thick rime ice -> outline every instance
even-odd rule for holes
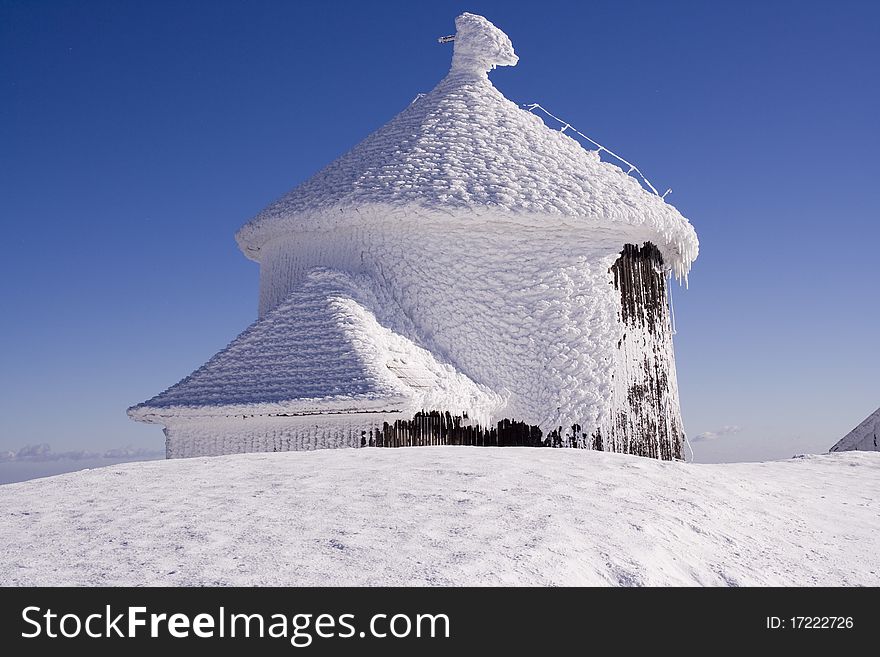
[[[506,99],[488,80],[487,70],[518,61],[508,37],[482,17],[466,14],[458,18],[452,70],[436,87],[350,151],[259,214],[236,234],[245,255],[260,262],[260,319],[218,355],[176,386],[130,411],[133,418],[166,424],[169,456],[361,444],[361,431],[421,410],[451,412],[483,424],[509,419],[539,426],[545,433],[579,426],[580,441],[606,441],[582,445],[627,452],[631,436],[660,435],[642,422],[666,423],[669,434],[679,435],[680,421],[664,286],[652,301],[650,328],[626,324],[621,314],[621,293],[610,270],[626,245],[654,244],[660,250],[655,262],[685,276],[699,248],[694,230],[682,215],[621,170]],[[646,304],[644,292],[655,279],[635,281],[635,303]],[[289,415],[324,414],[307,422],[289,419]]]
[[[868,451],[880,451],[880,407],[876,411],[869,416],[854,429],[831,448],[832,452],[855,450]]]
[[[484,17],[468,13],[464,13],[456,19],[456,28],[451,73],[476,74],[484,74],[498,66],[515,66],[518,60],[509,37]]]
[[[619,255],[620,239],[597,232],[588,237],[567,230],[519,226],[515,231],[502,231],[464,221],[448,220],[444,226],[414,222],[366,231],[348,228],[328,233],[304,233],[273,241],[264,251],[262,274],[262,304],[268,324],[278,321],[275,308],[289,308],[312,268],[323,265],[357,273],[364,280],[373,280],[384,324],[413,344],[422,345],[469,380],[494,391],[504,401],[491,410],[492,421],[507,417],[538,425],[545,431],[574,424],[595,428],[609,419],[615,349],[625,330],[616,318],[620,303],[609,269]],[[461,397],[477,400],[471,416],[489,407],[470,393]],[[223,366],[251,370],[246,358]],[[441,405],[425,409],[450,410]]]
[[[495,223],[500,231],[510,230],[507,222],[538,227],[568,227],[569,235],[591,234],[599,228],[629,238],[636,233],[640,242],[651,241],[662,251],[665,263],[679,275],[685,275],[699,250],[695,230],[673,206],[647,191],[617,166],[601,161],[596,151],[586,151],[577,141],[545,125],[541,119],[506,99],[491,83],[486,75],[462,75],[455,64],[449,75],[431,91],[333,163],[262,211],[239,231],[237,238],[246,256],[262,262],[261,249],[270,241],[293,232],[360,226],[443,223],[451,217],[465,218],[473,224]],[[479,22],[461,43],[456,36],[456,49],[498,39],[490,29],[481,40]],[[488,56],[499,58],[496,43]]]
[[[374,348],[395,338],[429,358],[437,358],[461,374],[447,373],[436,395],[409,398],[426,410],[460,410],[495,421],[506,416],[539,425],[546,431],[576,423],[593,428],[609,419],[615,349],[625,330],[616,320],[620,300],[608,270],[620,253],[617,239],[569,235],[566,230],[520,227],[516,232],[477,229],[468,222],[449,222],[444,226],[401,225],[392,230],[340,229],[332,233],[291,235],[268,246],[262,273],[264,316],[192,376],[132,411],[141,418],[195,415],[313,412],[317,410],[401,410],[401,402],[391,403],[393,386],[376,375],[393,367],[391,350]],[[353,313],[342,313],[341,290],[317,287],[320,282],[357,279],[361,292],[347,292],[349,302],[377,319],[353,325]],[[353,278],[314,268],[322,263],[355,273]],[[356,344],[371,345],[357,352],[352,346],[354,329],[360,333]]]

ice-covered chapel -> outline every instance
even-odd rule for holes
[[[669,274],[685,276],[699,249],[695,230],[675,208],[616,166],[506,98],[490,82],[488,73],[497,66],[514,66],[518,59],[508,37],[485,18],[467,13],[457,18],[450,73],[434,88],[348,152],[259,213],[235,236],[244,255],[260,264],[259,318],[198,370],[155,397],[128,410],[132,419],[164,425],[168,458],[241,452],[346,447],[453,444],[573,446],[670,459],[681,458],[683,435],[673,354],[667,284]]]

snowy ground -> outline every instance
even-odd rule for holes
[[[764,463],[704,465],[659,462],[642,458],[565,449],[435,447],[431,448],[330,450],[129,463],[0,487],[0,585],[23,585],[880,585],[880,453],[850,452]]]

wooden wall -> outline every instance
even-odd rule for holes
[[[362,446],[394,447],[445,445],[492,446],[527,446],[538,447],[545,446],[541,430],[536,426],[531,426],[524,423],[505,419],[492,428],[466,423],[467,417],[453,416],[448,412],[429,411],[417,413],[412,420],[398,420],[393,423],[386,422],[381,429],[372,430],[363,434]]]
[[[611,417],[608,423],[594,436],[600,449],[668,460],[683,458],[683,436],[672,342],[672,330],[666,284],[667,276],[659,250],[650,242],[641,247],[626,245],[620,257],[612,267],[614,285],[621,295],[619,318],[623,331],[616,353]]]

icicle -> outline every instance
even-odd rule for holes
[[[691,445],[688,439],[687,434],[683,429],[682,431],[682,435],[684,439],[690,455],[690,458],[686,459],[686,462],[692,463],[694,461],[695,455]]]

